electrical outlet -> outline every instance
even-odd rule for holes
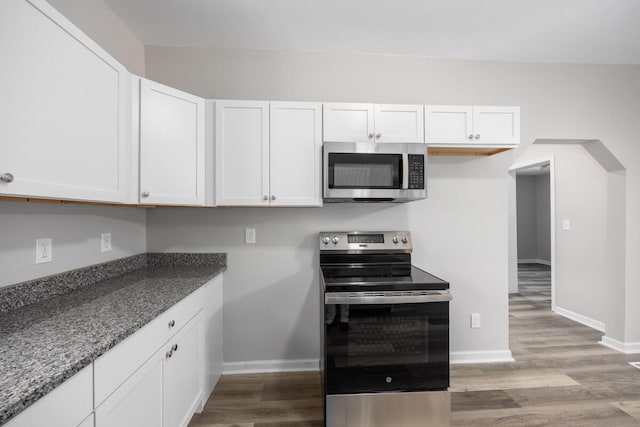
[[[245,244],[255,244],[256,242],[256,229],[254,228],[246,228],[245,231]]]
[[[35,263],[38,264],[43,263],[47,263],[52,261],[52,239],[49,238],[45,239],[36,239]]]
[[[471,328],[480,328],[481,324],[480,319],[480,314],[478,313],[472,313],[471,316]]]
[[[570,230],[571,228],[571,224],[569,219],[564,219],[562,223],[563,230]]]
[[[111,233],[102,233],[101,236],[101,252],[107,252],[112,250],[112,246]]]

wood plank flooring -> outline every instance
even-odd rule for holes
[[[550,312],[550,272],[548,267],[528,264],[519,267],[519,293],[510,296],[510,344],[515,363],[456,365],[451,366],[452,426],[605,426],[609,427],[640,426],[640,370],[627,363],[640,360],[640,355],[623,355],[598,344],[601,333]],[[312,372],[223,376],[201,414],[194,416],[190,427],[322,427],[322,415],[319,373]]]

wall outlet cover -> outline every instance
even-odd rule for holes
[[[245,244],[255,244],[256,242],[256,229],[254,228],[246,228],[245,231]]]
[[[35,262],[36,264],[47,263],[52,261],[52,238],[46,238],[44,239],[36,239]]]
[[[111,233],[102,233],[101,236],[101,252],[107,252],[112,250],[112,246]]]
[[[480,322],[480,314],[478,313],[472,313],[471,316],[471,328],[480,328],[481,323]]]

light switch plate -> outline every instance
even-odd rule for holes
[[[480,328],[481,323],[480,322],[480,314],[478,313],[472,313],[471,316],[471,328]]]
[[[570,230],[571,228],[571,224],[569,219],[564,219],[562,223],[563,230]]]
[[[256,242],[256,229],[254,228],[246,228],[245,231],[245,244],[255,244]]]
[[[36,239],[35,262],[36,264],[47,263],[52,261],[52,238],[47,238],[45,239]]]

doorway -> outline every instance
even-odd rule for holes
[[[509,293],[521,293],[527,295],[547,310],[552,311],[555,307],[555,279],[554,275],[555,241],[555,207],[553,202],[555,198],[553,156],[532,160],[514,165],[509,172],[514,180],[516,189],[516,212],[517,280]]]

